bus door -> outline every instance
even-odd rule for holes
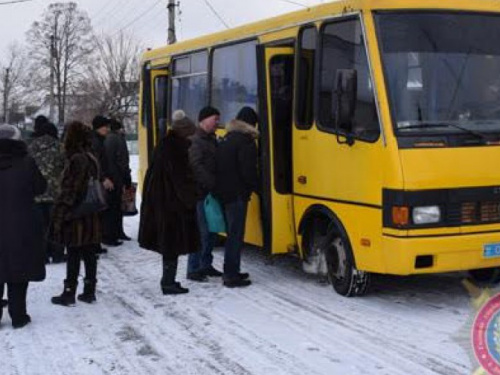
[[[168,109],[167,105],[168,101],[168,70],[166,69],[151,70],[151,83],[153,111],[152,112],[152,127],[148,132],[148,150],[149,160],[152,161],[153,152],[160,139],[166,134],[168,114]]]
[[[269,140],[269,148],[268,189],[269,195],[266,210],[269,215],[267,221],[268,236],[267,240],[271,254],[277,254],[295,251],[295,237],[293,199],[293,179],[292,150],[294,67],[294,49],[290,47],[265,47],[266,76],[267,129]]]

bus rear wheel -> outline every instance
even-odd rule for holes
[[[469,275],[472,280],[481,284],[492,285],[496,285],[500,283],[500,270],[499,266],[494,268],[489,268],[469,270]]]
[[[337,236],[330,240],[326,247],[325,252],[328,270],[328,277],[335,291],[339,294],[348,297],[360,296],[365,294],[368,290],[370,279],[370,274],[366,272],[357,270],[354,263],[353,255],[348,243],[343,239]]]

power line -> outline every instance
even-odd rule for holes
[[[13,0],[11,1],[0,2],[0,5],[6,5],[19,3],[30,2],[35,0]]]
[[[309,9],[309,6],[306,5],[292,0],[278,0],[284,2],[298,6],[308,9]]]
[[[115,35],[127,28],[136,22],[143,17],[152,10],[161,2],[164,0],[157,0],[152,6],[148,8],[143,12],[141,13],[136,17],[119,30],[115,34]]]
[[[209,1],[210,0],[204,0],[204,1],[206,4],[211,10],[214,14],[221,22],[225,27],[229,29],[230,27],[225,21],[222,17],[212,5]]]

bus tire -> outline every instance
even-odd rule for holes
[[[496,285],[500,283],[500,267],[495,267],[493,268],[488,268],[469,270],[468,274],[472,280],[480,284],[492,285]]]
[[[357,270],[355,266],[353,254],[348,241],[337,235],[338,236],[331,236],[326,248],[326,256],[328,271],[328,277],[335,291],[339,294],[346,297],[362,296],[367,293],[370,281],[370,273]]]

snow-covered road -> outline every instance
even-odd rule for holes
[[[349,299],[336,295],[331,287],[316,278],[304,274],[297,259],[285,257],[269,259],[257,249],[246,249],[243,258],[243,269],[250,272],[254,285],[240,290],[223,288],[217,278],[204,285],[185,281],[185,258],[181,261],[180,278],[191,290],[190,294],[179,296],[162,296],[159,285],[161,262],[159,255],[139,249],[136,241],[112,250],[99,261],[98,301],[95,305],[78,304],[73,309],[50,305],[50,297],[61,292],[65,265],[49,265],[47,281],[31,285],[29,292],[29,310],[34,322],[23,330],[12,330],[8,316],[4,316],[0,334],[0,374],[58,375],[125,374],[195,374],[282,375],[383,374],[392,375],[471,374],[472,367],[466,350],[459,345],[457,337],[470,316],[469,296],[462,286],[460,275],[442,275],[402,278],[378,276],[374,278],[371,293],[365,297]],[[126,232],[136,238],[138,217],[126,219]],[[222,248],[215,252],[215,265],[221,269]]]

